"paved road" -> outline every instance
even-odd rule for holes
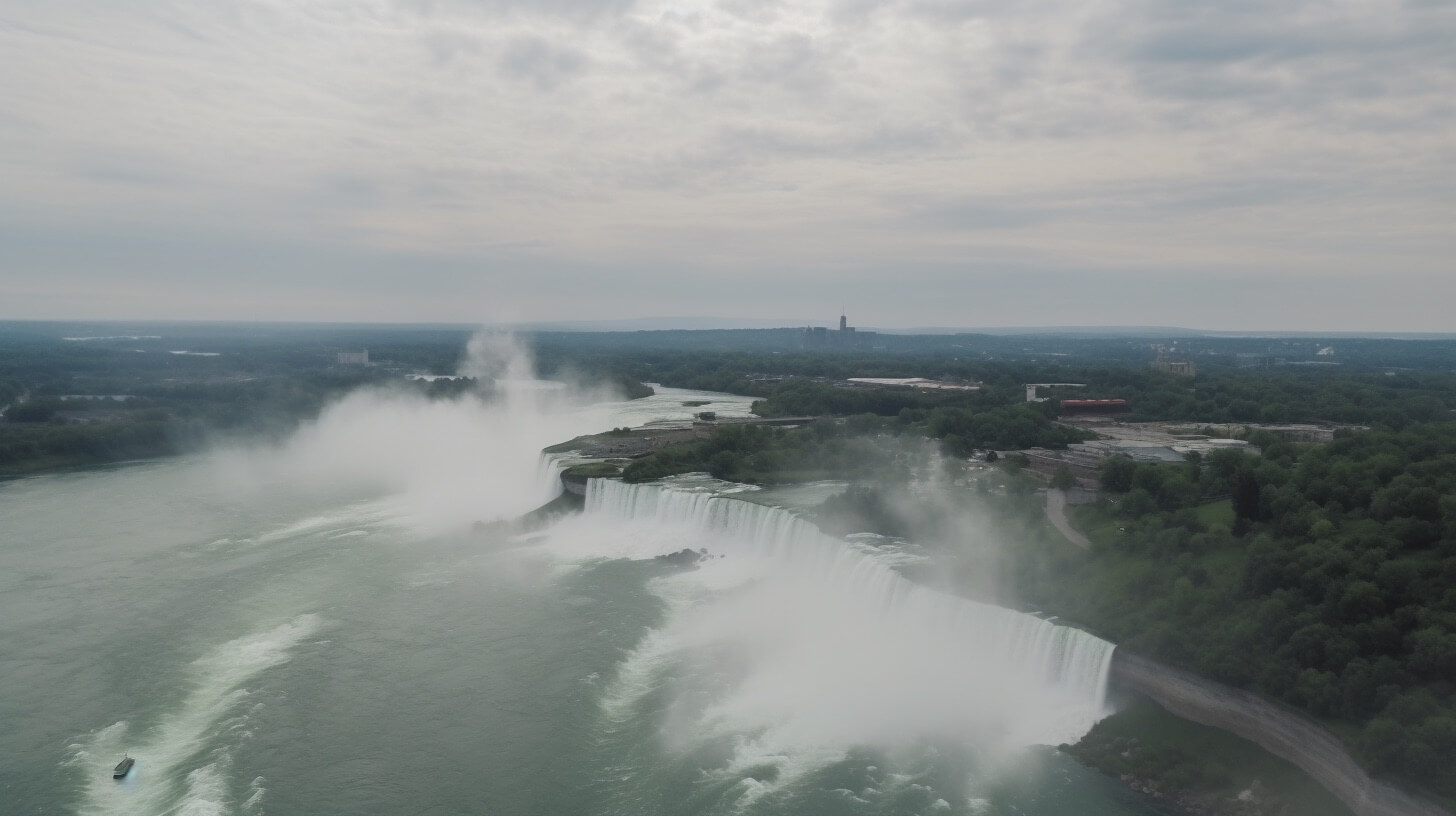
[[[1064,491],[1052,488],[1047,490],[1046,494],[1045,513],[1046,517],[1067,540],[1075,545],[1084,548],[1090,547],[1090,540],[1071,526],[1065,515],[1066,497]]]

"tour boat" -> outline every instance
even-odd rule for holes
[[[115,767],[113,774],[113,779],[122,779],[126,777],[136,761],[128,755],[123,758]]]

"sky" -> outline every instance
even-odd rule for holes
[[[1015,0],[175,0],[5,0],[0,22],[0,319],[304,320],[503,323],[692,316],[831,325],[843,309],[861,327],[1161,325],[1223,330],[1456,331],[1456,3],[1449,0]]]

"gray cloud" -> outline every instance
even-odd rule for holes
[[[393,5],[427,18],[449,19],[464,14],[475,14],[493,16],[504,14],[522,14],[528,16],[546,15],[573,18],[590,18],[606,15],[619,14],[630,9],[636,4],[636,0],[397,0]]]
[[[1448,4],[1369,0],[1297,3],[1031,0],[700,0],[320,0],[307,4],[243,0],[198,4],[17,1],[0,12],[0,46],[11,69],[0,80],[0,213],[12,216],[0,247],[4,317],[59,316],[54,303],[124,317],[173,297],[178,313],[264,307],[271,296],[301,317],[388,319],[390,309],[462,320],[476,300],[524,319],[597,317],[600,308],[690,315],[696,301],[758,309],[732,282],[772,283],[786,314],[811,314],[827,285],[917,323],[962,323],[955,298],[995,299],[998,315],[1021,314],[1015,299],[1052,286],[1066,313],[1006,322],[1088,322],[1072,312],[1099,297],[1171,309],[1155,322],[1219,326],[1249,319],[1231,299],[1176,294],[1255,279],[1283,293],[1322,286],[1329,313],[1299,319],[1445,329],[1435,312],[1419,327],[1395,306],[1397,293],[1426,301],[1448,281],[1456,196],[1456,112],[1456,9]]]
[[[1130,10],[1101,20],[1088,47],[1126,61],[1144,87],[1155,94],[1194,101],[1243,100],[1264,110],[1280,107],[1287,112],[1343,105],[1355,101],[1451,92],[1456,56],[1449,45],[1456,40],[1456,8],[1446,4],[1364,2],[1339,5],[1309,2],[1278,4],[1240,2],[1212,4],[1145,1]]]
[[[579,73],[587,66],[587,60],[579,51],[551,43],[538,37],[524,36],[512,40],[507,46],[500,60],[500,68],[505,75],[514,79],[531,82],[540,90],[550,90]]]

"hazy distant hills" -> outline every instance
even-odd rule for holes
[[[448,323],[326,323],[150,321],[0,321],[0,331],[10,334],[46,336],[162,334],[196,336],[200,335],[271,334],[285,336],[312,331],[322,332],[392,330],[411,332],[469,332],[483,327],[470,324]],[[1456,332],[1436,333],[1427,332],[1257,331],[1207,330],[1165,326],[889,326],[857,325],[858,330],[905,336],[979,335],[1004,337],[1019,336],[1053,336],[1069,338],[1348,338],[1434,340],[1456,340]],[[532,333],[603,333],[760,330],[769,329],[800,329],[806,326],[838,327],[838,316],[815,320],[667,316],[624,319],[528,322],[485,327]]]
[[[1429,339],[1456,339],[1456,332],[1440,333],[1392,332],[1242,331],[1192,329],[1180,327],[1158,326],[919,326],[893,327],[858,325],[857,330],[900,335],[930,335],[975,334],[1001,336],[1032,335],[1052,335],[1094,337],[1154,337],[1163,338],[1192,337],[1271,337]],[[604,320],[540,322],[516,324],[510,328],[525,331],[554,332],[604,332],[712,330],[798,328],[809,326],[837,327],[837,316],[804,320],[700,317],[657,317]]]

